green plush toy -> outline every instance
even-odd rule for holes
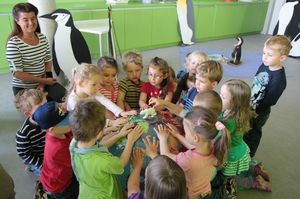
[[[149,109],[145,109],[140,112],[140,115],[144,115],[143,118],[143,119],[147,119],[152,118],[156,115],[156,112],[154,108],[147,108]]]

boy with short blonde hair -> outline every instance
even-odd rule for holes
[[[117,105],[122,108],[122,109],[127,111],[132,110],[136,110],[140,108],[139,103],[140,89],[143,82],[140,79],[143,69],[142,55],[138,53],[129,51],[131,52],[129,52],[125,53],[122,58],[122,62],[123,68],[126,74],[126,78],[125,78],[119,82],[119,87],[117,101]]]
[[[27,170],[33,172],[37,177],[41,175],[40,174],[44,156],[44,152],[45,138],[46,131],[42,130],[38,125],[32,118],[33,114],[38,107],[46,102],[45,94],[41,91],[36,89],[25,89],[17,93],[15,100],[15,105],[18,111],[27,117],[20,128],[16,134],[16,147],[17,153],[20,157],[25,165]]]
[[[276,35],[269,38],[264,44],[262,60],[263,62],[259,68],[254,78],[251,89],[251,97],[250,104],[255,116],[251,121],[252,129],[248,133],[244,135],[244,140],[248,145],[250,149],[250,156],[254,157],[260,141],[262,134],[262,128],[267,121],[269,117],[271,110],[271,106],[275,105],[282,94],[286,87],[286,79],[285,70],[283,66],[283,62],[287,59],[289,52],[291,49],[290,39],[283,35]]]

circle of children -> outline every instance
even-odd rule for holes
[[[252,90],[243,80],[231,79],[221,84],[220,95],[213,90],[221,80],[223,75],[223,68],[221,64],[208,58],[204,52],[194,51],[186,56],[185,71],[177,82],[173,70],[164,59],[157,57],[151,59],[147,69],[148,82],[142,82],[141,77],[143,69],[142,56],[135,52],[126,52],[121,59],[126,77],[117,83],[118,64],[113,58],[105,56],[100,58],[97,65],[83,63],[73,69],[73,77],[65,104],[60,104],[52,101],[46,102],[45,94],[38,90],[33,89],[25,90],[16,96],[16,108],[28,117],[16,135],[17,151],[29,171],[33,172],[40,179],[36,184],[36,198],[106,198],[120,199],[124,198],[169,199],[202,198],[237,198],[236,191],[237,187],[258,189],[264,191],[270,191],[269,176],[260,163],[250,160],[254,156],[262,134],[262,127],[270,115],[270,107],[275,105],[286,86],[285,72],[282,63],[286,59],[291,47],[289,39],[284,36],[272,36],[264,43],[262,62],[253,81]],[[144,136],[142,140],[145,147],[133,147],[142,134],[148,134],[140,125],[134,125],[128,122],[128,118],[149,107],[154,107],[157,114],[162,120],[168,114],[176,123],[166,122],[155,125],[155,136]],[[114,156],[108,150],[123,137],[128,138],[120,157]],[[126,176],[127,184],[126,188],[120,186],[119,177],[128,163],[130,166],[130,175]],[[152,159],[144,165],[146,155]]]

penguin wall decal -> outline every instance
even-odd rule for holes
[[[190,45],[194,44],[195,39],[194,36],[194,14],[193,9],[194,11],[193,5],[193,1],[191,0],[177,0],[177,13],[179,25],[179,31],[181,36],[182,42],[185,45]]]
[[[54,11],[54,12],[40,16],[40,18],[45,18],[53,20],[57,23],[57,28],[54,37],[52,49],[53,61],[53,67],[56,74],[59,80],[63,81],[64,76],[71,80],[72,73],[72,69],[81,63],[91,63],[91,56],[86,42],[80,31],[74,26],[73,19],[71,14],[68,10],[64,9],[58,9]],[[64,84],[66,82],[60,82]]]
[[[289,37],[290,37],[291,41],[292,48],[289,54],[290,57],[299,58],[300,56],[300,1],[298,0],[288,0],[282,7],[280,11],[279,16],[278,22],[273,32],[273,35],[278,35],[276,34],[285,35]]]

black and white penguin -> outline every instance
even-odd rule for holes
[[[234,45],[234,48],[232,54],[231,53],[232,58],[229,62],[229,64],[232,64],[237,65],[241,64],[241,56],[242,52],[241,52],[242,50],[243,38],[239,36],[237,38],[236,36],[236,41],[237,39],[238,43]]]
[[[39,16],[42,18],[46,18],[51,19],[56,21],[57,25],[57,29],[54,36],[52,52],[53,56],[53,64],[54,70],[58,78],[63,76],[64,73],[68,79],[71,80],[72,73],[72,69],[81,63],[91,63],[91,56],[86,42],[80,31],[74,26],[73,19],[71,14],[68,10],[64,9],[58,9],[53,12],[45,15]]]

